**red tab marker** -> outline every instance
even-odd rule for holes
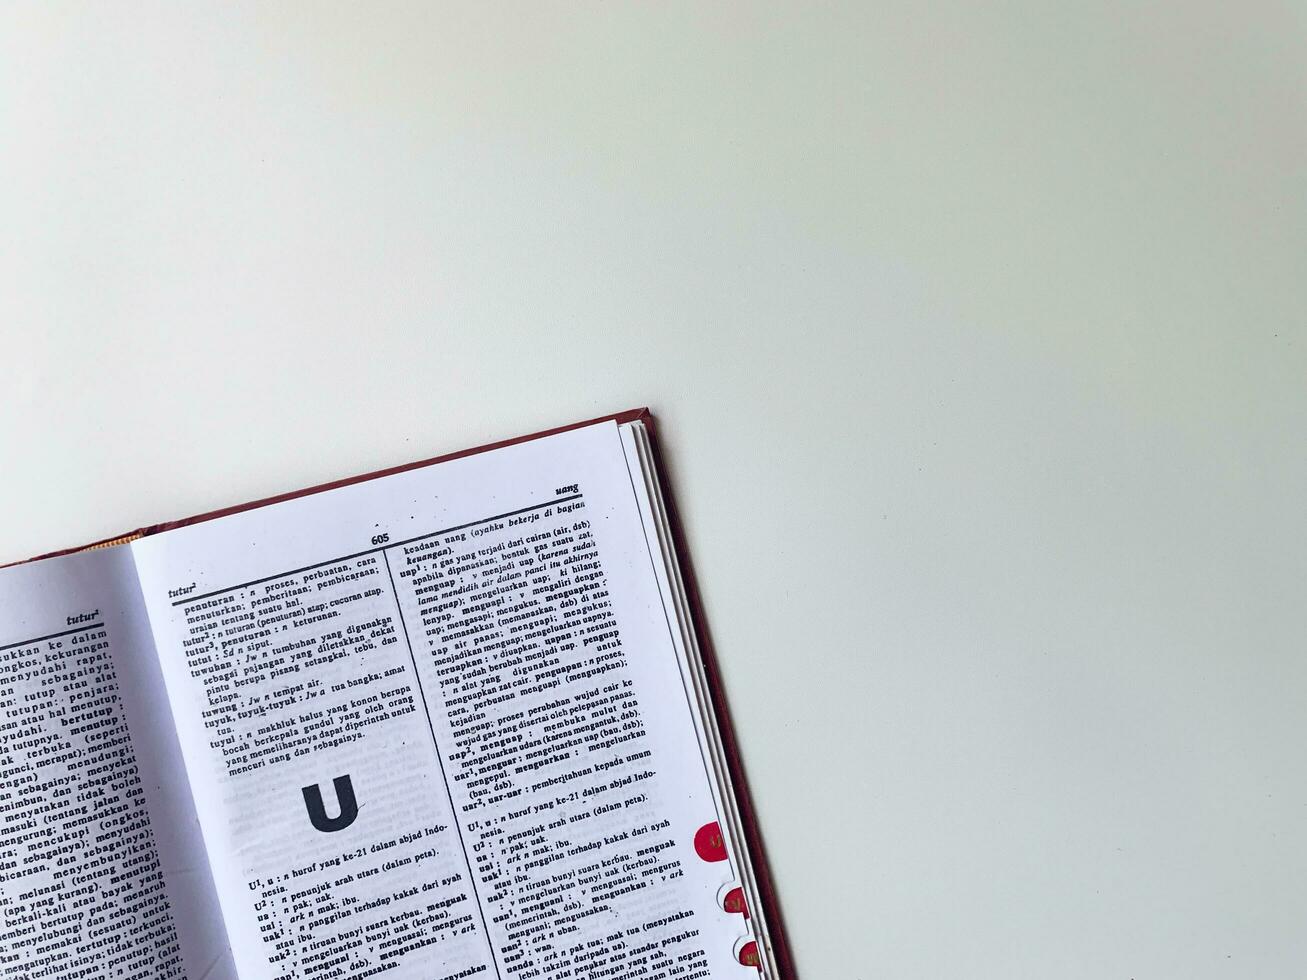
[[[749,941],[739,950],[738,959],[741,964],[747,966],[752,966],[760,969],[761,965],[761,961],[756,941]]]
[[[714,822],[705,825],[697,832],[694,838],[694,847],[699,857],[706,862],[719,862],[728,859],[722,834],[718,823]]]
[[[736,887],[729,892],[723,900],[723,907],[726,912],[741,914],[747,919],[749,918],[747,905],[742,887]]]

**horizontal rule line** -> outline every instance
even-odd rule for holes
[[[577,500],[583,495],[578,493],[481,519],[416,536],[400,541],[364,550],[348,555],[319,562],[296,569],[268,576],[199,595],[173,601],[172,606],[183,606],[230,592],[309,571],[329,565],[399,548],[415,542],[451,533],[478,525]]]
[[[90,630],[103,628],[103,623],[95,623],[73,629],[6,645],[0,647],[1,651],[29,645],[63,637]]]

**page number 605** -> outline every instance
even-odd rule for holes
[[[372,536],[371,541],[373,546],[382,545],[388,543],[390,539],[390,535],[386,533],[376,535]]]

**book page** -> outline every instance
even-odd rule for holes
[[[129,551],[120,546],[0,569],[0,902],[0,976],[22,978],[148,977],[161,979],[234,980],[234,972]]]
[[[615,977],[748,977],[733,951],[747,927],[718,900],[733,875],[708,828],[720,820],[658,587],[616,424],[605,423],[192,525],[135,543],[138,567],[223,909],[243,980],[387,974],[399,980]]]

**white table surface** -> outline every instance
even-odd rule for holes
[[[0,14],[0,561],[149,523],[638,404],[657,410],[801,975],[808,980],[851,978],[1286,978],[1307,975],[1307,35],[1300,4],[921,4],[5,4]]]

